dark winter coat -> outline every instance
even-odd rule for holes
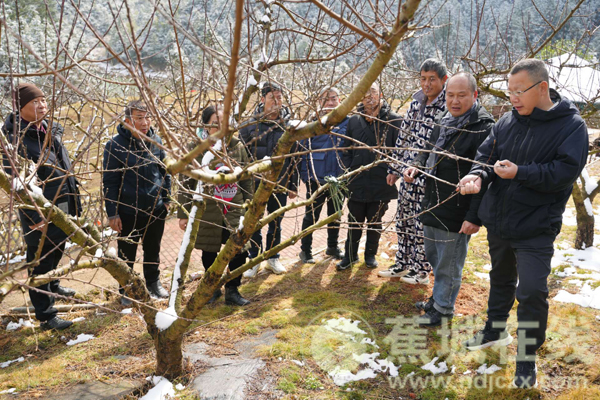
[[[551,90],[551,97],[556,106],[547,112],[536,107],[530,116],[522,116],[514,109],[503,116],[494,127],[490,135],[478,150],[476,161],[493,165],[496,161],[507,159],[519,166],[515,179],[502,179],[495,174],[492,169],[475,165],[470,172],[482,175],[484,185],[490,185],[482,200],[478,215],[487,229],[505,239],[519,239],[532,237],[543,234],[559,234],[561,227],[563,213],[574,183],[584,167],[588,153],[589,139],[586,125],[574,104],[567,99],[560,97],[556,91]]]
[[[362,115],[353,115],[349,120],[346,132],[347,137],[370,146],[384,146],[388,148],[394,148],[401,123],[401,117],[391,111],[391,107],[384,101],[380,109],[378,120],[368,121]],[[397,197],[397,187],[386,184],[387,170],[387,165],[383,163],[350,178],[348,185],[349,193],[349,200],[363,202],[389,201]],[[359,149],[360,144],[346,138],[343,146],[347,149],[343,153],[344,166],[352,171],[382,158],[378,152],[387,152],[383,150],[374,151],[370,149]],[[362,103],[358,108],[358,112],[363,112]],[[357,147],[351,150],[352,146]]]
[[[129,130],[121,124],[117,127],[117,134],[105,146],[103,162],[103,183],[106,211],[109,218],[122,214],[136,214],[138,210],[158,215],[165,209],[165,205],[170,201],[169,196],[171,188],[171,177],[164,167],[165,152],[153,143],[135,138]],[[162,143],[160,139],[151,128],[147,135],[151,139],[157,143]]]
[[[251,161],[259,161],[266,157],[271,157],[279,140],[285,131],[291,115],[288,107],[282,107],[279,120],[270,120],[259,117],[264,112],[262,103],[257,109],[254,116],[244,128],[240,129],[239,134],[240,138],[245,145]],[[292,158],[286,158],[282,169],[280,173],[278,183],[282,186],[294,191],[296,190],[298,177],[296,170],[296,165],[297,161]],[[295,153],[296,149],[291,149],[291,153]],[[259,179],[255,182],[258,186]]]
[[[210,252],[218,252],[221,247],[222,229],[234,230],[238,228],[240,219],[244,212],[243,208],[232,207],[228,207],[225,214],[225,204],[214,199],[205,197],[204,200],[206,208],[202,217],[195,244],[195,248]],[[242,167],[248,162],[248,156],[244,146],[238,139],[233,137],[227,149],[228,158]],[[237,182],[237,191],[234,196],[229,202],[242,205],[245,201],[252,199],[253,191],[251,178]],[[186,190],[179,191],[178,200],[185,208],[189,212],[191,208],[192,198],[190,191],[196,190],[197,180],[188,178],[183,178],[183,185]],[[214,196],[214,185],[209,186],[205,185],[204,193],[210,196]],[[188,219],[187,213],[180,209],[178,212],[178,218],[183,219]],[[203,155],[196,159],[201,164]]]
[[[73,215],[79,215],[82,210],[78,188],[79,184],[74,175],[69,175],[63,171],[72,171],[71,159],[62,141],[64,130],[60,124],[53,121],[51,131],[51,140],[50,147],[44,144],[49,123],[46,119],[42,123],[42,129],[38,130],[35,125],[31,125],[27,122],[19,118],[18,114],[13,113],[6,118],[3,130],[8,142],[13,148],[17,148],[19,155],[36,163],[37,168],[36,172],[44,197],[55,204],[68,203],[68,214]],[[41,223],[42,219],[35,210],[19,210],[19,214],[26,241],[28,238],[27,234],[32,230],[28,227]],[[56,241],[67,237],[59,228],[51,224],[48,229],[47,236]],[[4,156],[3,163],[6,172],[12,176],[12,170],[8,159]],[[38,166],[39,159],[44,160]],[[14,124],[18,119],[19,125]]]
[[[303,182],[316,181],[324,185],[326,176],[337,177],[341,175],[343,170],[342,155],[341,147],[343,142],[343,138],[336,135],[345,135],[349,118],[345,118],[342,122],[331,129],[332,134],[324,134],[301,141],[299,147],[299,151],[320,150],[332,149],[328,151],[318,151],[302,155],[300,166],[300,176]]]
[[[425,187],[425,193],[421,208],[427,211],[419,217],[423,224],[452,232],[459,232],[465,220],[481,227],[481,222],[477,216],[477,212],[482,198],[483,193],[474,196],[457,194],[454,198],[445,201],[456,192],[456,186],[447,184],[427,176]],[[475,158],[479,147],[489,134],[495,122],[491,114],[478,103],[467,122],[452,132],[441,149],[436,148],[437,152],[442,150],[471,160]],[[439,154],[436,161],[437,165],[435,176],[449,183],[456,184],[470,171],[473,163],[466,160],[456,160]],[[436,125],[426,146],[427,151],[433,149],[439,137],[441,129],[440,124],[442,119],[449,112],[447,110],[436,118]],[[414,165],[422,169],[425,168],[430,153],[421,151],[415,159]],[[428,169],[423,171],[431,173]]]

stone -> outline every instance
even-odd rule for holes
[[[117,400],[137,389],[137,384],[131,381],[124,380],[117,382],[106,382],[96,381],[88,382],[64,388],[59,392],[54,394],[50,393],[43,399],[50,400]]]
[[[255,357],[255,351],[258,346],[265,345],[272,345],[276,340],[275,335],[277,331],[269,330],[256,337],[237,342],[235,346],[240,355],[223,357],[211,357],[205,354],[209,346],[204,343],[194,343],[185,347],[184,356],[191,362],[201,362],[208,365],[207,370],[195,378],[191,385],[200,397],[205,400],[245,400],[244,392],[248,384],[265,364],[261,359]]]

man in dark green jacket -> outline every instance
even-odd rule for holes
[[[439,326],[443,318],[452,319],[454,306],[461,284],[462,272],[467,253],[470,236],[478,232],[481,224],[477,214],[482,193],[475,196],[462,196],[456,192],[456,186],[461,178],[469,173],[474,158],[480,145],[487,137],[494,123],[494,119],[477,100],[477,82],[471,74],[461,72],[450,78],[446,85],[446,111],[437,118],[435,126],[426,149],[433,152],[420,152],[414,161],[414,166],[405,170],[403,176],[406,182],[411,183],[420,171],[426,172],[425,194],[422,204],[423,213],[420,218],[424,226],[424,242],[427,259],[432,266],[435,279],[432,295],[427,301],[417,303],[416,307],[427,312],[419,322],[425,326]],[[449,155],[433,153],[446,151]],[[452,155],[460,156],[464,159],[455,159]]]

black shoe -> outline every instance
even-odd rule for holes
[[[351,267],[356,261],[358,257],[356,255],[351,261],[351,259],[345,256],[344,256],[341,261],[336,264],[336,269],[339,271],[345,270]]]
[[[422,310],[426,312],[430,311],[433,307],[434,301],[432,296],[427,299],[428,300],[422,301],[418,301],[420,302],[415,303],[415,307],[420,310]]]
[[[123,296],[122,296],[120,300],[120,304],[123,306],[131,306],[133,303],[130,299]]]
[[[242,297],[239,292],[237,287],[226,287],[225,292],[225,304],[227,305],[244,306],[250,303],[250,301]]]
[[[72,321],[64,320],[56,316],[55,317],[47,321],[45,321],[40,324],[40,328],[45,331],[46,330],[54,329],[57,330],[63,330],[71,326],[73,323]]]
[[[326,251],[326,255],[334,257],[336,259],[341,260],[342,258],[342,253],[340,249],[336,246],[337,247],[327,247]]]
[[[59,285],[56,290],[55,293],[59,295],[67,297],[71,297],[75,296],[76,292],[74,289],[69,288],[62,286]]]
[[[516,369],[515,376],[513,382],[513,386],[518,388],[525,389],[529,389],[533,388],[537,386],[537,367],[534,361],[516,361]]]
[[[443,314],[434,308],[432,307],[429,311],[418,319],[419,325],[425,327],[435,327],[441,325],[444,318],[448,319],[449,322],[453,318],[453,314]]]
[[[492,329],[488,320],[483,330],[480,331],[472,338],[462,343],[469,350],[481,350],[495,345],[502,346],[508,346],[512,342],[513,338],[506,329],[502,330]]]
[[[212,296],[208,301],[207,303],[210,304],[214,303],[217,299],[221,297],[222,293],[221,289],[220,288],[216,290],[215,291]]]
[[[169,292],[163,287],[161,282],[158,279],[157,281],[147,286],[147,288],[150,293],[150,295],[156,298],[162,299],[170,297],[169,296]]]
[[[299,253],[299,257],[300,259],[303,263],[314,264],[316,263],[311,253],[311,252],[302,251]]]
[[[378,263],[374,255],[365,255],[365,263],[367,268],[371,268],[372,269],[377,267],[378,265]]]

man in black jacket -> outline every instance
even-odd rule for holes
[[[261,101],[250,123],[240,130],[240,139],[244,142],[252,161],[271,157],[279,140],[283,134],[290,118],[290,110],[283,105],[283,96],[279,86],[271,82],[266,82],[261,89]],[[278,186],[269,199],[266,208],[269,214],[286,205],[288,195],[292,200],[296,195],[298,175],[295,171],[295,163],[290,158],[286,158],[279,177]],[[283,215],[268,223],[265,252],[281,243],[281,226]],[[279,253],[268,258],[266,268],[276,274],[282,274],[287,272],[279,259]],[[259,250],[263,248],[261,231],[257,229],[251,240],[250,257],[254,258],[258,256]],[[244,272],[244,276],[249,278],[254,276],[259,268],[260,264]],[[257,189],[261,181],[257,179],[255,183]]]
[[[512,340],[506,329],[506,322],[516,297],[519,303],[517,308],[519,342],[514,383],[517,387],[531,387],[537,384],[535,359],[536,351],[544,343],[548,314],[548,291],[547,278],[550,272],[554,241],[561,228],[563,213],[574,183],[586,163],[589,141],[586,125],[574,104],[549,88],[548,73],[543,61],[528,58],[516,64],[509,75],[507,92],[514,109],[502,117],[494,127],[490,135],[478,150],[476,161],[493,166],[488,168],[477,163],[460,183],[461,194],[479,193],[482,187],[489,187],[483,197],[478,214],[488,231],[489,248],[492,264],[486,326],[475,337],[465,342],[465,346],[471,351],[495,345],[508,345]]]
[[[387,166],[384,162],[364,171],[350,179],[348,186],[349,193],[348,208],[349,213],[348,222],[348,233],[345,245],[345,253],[342,259],[337,265],[338,270],[348,269],[352,264],[358,261],[358,247],[362,231],[363,222],[367,221],[367,234],[365,252],[365,263],[368,268],[375,268],[378,264],[375,257],[377,253],[382,226],[382,218],[388,207],[389,201],[395,198],[397,194],[396,186],[391,186],[386,183]],[[341,145],[346,149],[343,154],[344,166],[352,171],[382,158],[381,154],[386,152],[378,147],[393,148],[397,139],[401,120],[399,116],[391,111],[391,108],[383,98],[378,84],[374,83],[357,109],[358,114],[351,117],[348,122],[345,142]]]
[[[33,161],[36,165],[36,175],[40,182],[44,197],[68,215],[80,215],[81,209],[77,180],[71,173],[72,167],[68,153],[62,142],[63,126],[45,119],[48,109],[44,93],[33,84],[21,84],[14,90],[14,100],[18,111],[7,116],[3,130],[8,142],[18,155]],[[68,236],[58,227],[44,219],[38,212],[33,210],[19,209],[19,215],[27,248],[27,262],[35,261],[40,246],[42,246],[37,266],[29,271],[31,276],[42,275],[56,269],[63,255]],[[54,307],[55,298],[50,293],[70,297],[75,295],[75,291],[60,285],[58,279],[29,290],[30,299],[35,309],[36,318],[40,321],[42,329],[66,329],[73,323],[58,317]],[[13,185],[21,185],[18,171],[12,170],[11,161],[16,162],[16,157],[11,160],[6,155],[3,160],[4,167],[8,174],[13,176]]]
[[[466,159],[458,159],[440,154],[425,152],[420,152],[413,162],[415,166],[404,170],[403,177],[406,182],[411,183],[420,170],[427,173],[424,198],[422,204],[423,213],[420,217],[424,227],[426,259],[432,264],[435,280],[432,295],[427,301],[419,302],[415,305],[427,313],[420,320],[422,326],[439,326],[443,318],[452,319],[454,306],[461,284],[463,266],[466,258],[470,235],[477,233],[481,225],[477,212],[481,200],[482,192],[473,198],[456,193],[456,186],[461,178],[468,174],[472,164],[468,159],[474,158],[480,145],[487,137],[494,123],[494,119],[478,101],[476,79],[470,74],[461,72],[448,79],[446,86],[446,111],[437,117],[435,126],[426,149],[446,152]]]
[[[151,127],[151,117],[143,101],[137,100],[129,103],[125,109],[125,121],[128,127],[121,123],[117,128],[117,134],[105,146],[103,162],[103,181],[106,211],[111,229],[119,233],[118,248],[120,257],[127,261],[128,265],[133,268],[136,256],[138,242],[141,238],[144,254],[143,269],[147,287],[151,295],[158,298],[168,298],[168,292],[163,288],[159,278],[160,247],[170,200],[171,178],[164,167],[165,152],[159,146],[162,142]],[[120,300],[123,305],[131,305],[130,301],[124,297]]]

